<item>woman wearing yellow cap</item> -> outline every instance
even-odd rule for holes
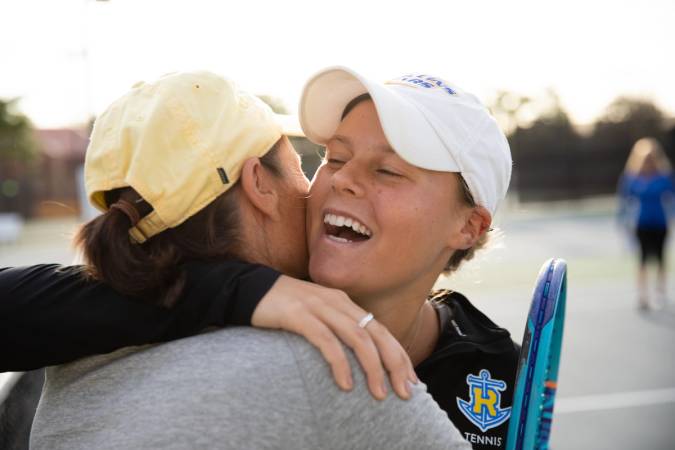
[[[352,325],[371,333],[384,325],[401,342],[429,391],[474,448],[504,448],[518,352],[507,331],[496,326],[460,294],[448,291],[429,295],[438,275],[454,271],[486,243],[493,215],[506,192],[512,170],[509,146],[494,120],[476,98],[435,76],[411,74],[378,84],[346,68],[329,68],[314,76],[304,88],[300,109],[301,124],[308,138],[327,147],[326,159],[315,176],[308,201],[307,230],[309,253],[309,274],[315,282],[343,290],[362,308],[361,315],[352,317]],[[292,301],[274,303],[287,318],[312,306],[299,308]],[[215,292],[232,282],[217,283],[213,280],[200,286]]]
[[[0,270],[0,290],[8,301],[0,302],[0,320],[7,357],[1,358],[2,370],[24,370],[65,362],[90,354],[105,353],[121,347],[168,340],[191,335],[207,327],[234,324],[281,328],[301,334],[322,351],[342,389],[352,388],[351,371],[339,340],[353,348],[368,378],[372,394],[382,399],[386,368],[396,392],[406,399],[409,395],[408,382],[417,380],[404,350],[384,327],[359,328],[356,321],[366,313],[342,292],[299,280],[307,278],[307,253],[305,239],[305,203],[309,182],[301,171],[299,158],[270,108],[258,98],[238,89],[235,84],[209,72],[169,74],[152,83],[139,83],[107,109],[95,123],[85,160],[85,186],[91,202],[104,213],[83,226],[75,240],[84,257],[85,266],[65,268],[52,265]],[[250,219],[255,226],[243,227],[244,219]],[[201,287],[219,284],[213,291]]]

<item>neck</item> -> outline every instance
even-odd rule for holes
[[[256,213],[254,209],[246,202],[241,202],[239,214],[239,229],[242,235],[238,242],[247,243],[244,245],[240,245],[236,250],[236,257],[244,261],[251,263],[265,265],[276,268],[269,254],[269,246],[266,240],[267,233],[264,218]]]
[[[420,316],[420,311],[424,303],[425,296],[421,296],[416,298],[412,298],[399,302],[392,301],[393,299],[382,302],[377,301],[359,300],[356,302],[367,311],[372,312],[376,319],[387,328],[394,337],[404,346],[407,344],[406,338],[409,338],[416,320]]]
[[[388,329],[391,333],[407,351],[414,365],[416,365],[431,354],[440,334],[438,317],[433,307],[425,300],[433,287],[433,283],[421,283],[417,286],[411,286],[412,289],[404,290],[400,289],[395,292],[391,292],[384,295],[366,295],[354,298],[356,302],[367,311],[372,312],[375,318]]]

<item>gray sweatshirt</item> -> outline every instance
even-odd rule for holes
[[[30,443],[33,449],[249,449],[466,449],[471,448],[426,391],[422,383],[413,387],[413,399],[404,402],[391,393],[383,402],[370,397],[364,377],[353,355],[349,352],[355,388],[347,393],[340,391],[335,384],[328,366],[318,351],[301,337],[288,333],[247,328],[228,328],[160,345],[126,348],[110,354],[87,358],[65,365],[48,368],[44,389],[33,426]]]

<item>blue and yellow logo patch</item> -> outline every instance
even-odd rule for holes
[[[505,390],[507,385],[504,381],[491,378],[491,374],[488,370],[484,369],[480,371],[479,376],[469,374],[466,378],[469,389],[470,400],[468,401],[457,397],[457,403],[460,410],[467,418],[483,432],[498,426],[507,421],[511,413],[511,407],[505,408],[500,408],[501,398],[501,392]]]

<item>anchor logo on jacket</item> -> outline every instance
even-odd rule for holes
[[[460,410],[467,418],[483,432],[500,425],[510,418],[511,411],[511,407],[505,408],[500,408],[501,398],[501,391],[505,390],[507,385],[504,381],[491,378],[491,374],[488,370],[484,369],[480,371],[479,376],[469,374],[466,378],[469,389],[470,400],[468,401],[457,397],[457,403]]]

